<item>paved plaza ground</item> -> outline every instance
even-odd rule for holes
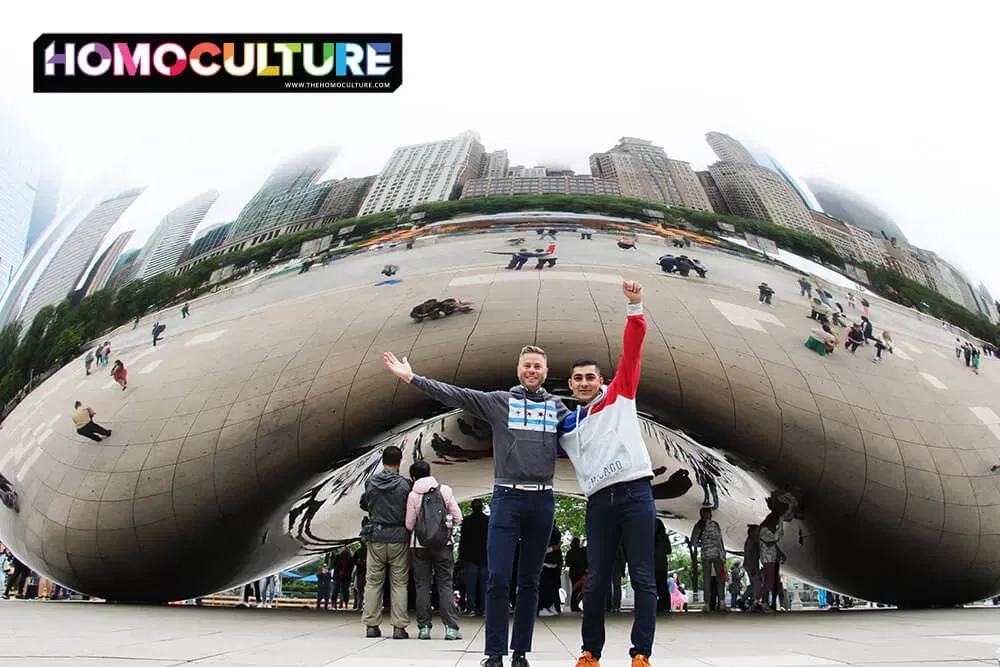
[[[364,639],[359,614],[353,612],[105,605],[99,603],[4,601],[0,603],[0,620],[6,636],[0,655],[0,664],[22,667],[50,667],[63,664],[124,667],[163,667],[185,665],[246,665],[366,667],[474,667],[482,660],[483,619],[463,619],[464,640],[444,643],[437,618],[433,641]],[[771,616],[680,614],[660,618],[652,663],[656,667],[786,667],[831,665],[878,666],[996,665],[996,651],[1000,644],[1000,610],[989,608],[930,611],[854,610],[840,612],[802,611]],[[580,619],[577,614],[537,620],[534,651],[529,657],[532,667],[572,667],[578,654]],[[628,638],[632,616],[624,614],[608,617],[608,644],[602,664],[606,667],[627,666]],[[411,638],[417,634],[411,621]]]

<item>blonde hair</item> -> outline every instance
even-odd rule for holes
[[[519,354],[519,358],[527,354],[538,354],[547,360],[547,356],[545,352],[542,348],[532,345],[525,345],[521,350]]]

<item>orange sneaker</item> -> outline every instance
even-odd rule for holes
[[[590,651],[585,651],[576,664],[576,667],[599,667],[599,660],[592,655]]]
[[[631,667],[650,667],[650,662],[648,657],[643,655],[635,655],[632,660]]]

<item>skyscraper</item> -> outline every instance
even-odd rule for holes
[[[741,142],[726,134],[714,131],[706,133],[706,141],[715,153],[720,161],[738,163],[752,165],[759,165],[749,151]]]
[[[58,174],[52,169],[48,169],[42,172],[35,189],[35,195],[30,217],[24,251],[25,256],[34,244],[54,220],[58,209],[61,183]]]
[[[144,245],[135,263],[138,268],[135,276],[143,281],[171,269],[176,265],[193,233],[221,194],[215,190],[209,190],[195,197],[176,208],[164,217]]]
[[[35,315],[46,305],[57,304],[74,292],[105,236],[122,215],[138,198],[146,188],[140,187],[120,193],[116,196],[101,202],[61,241],[55,241],[53,245],[58,246],[46,256],[40,273],[30,289],[23,307],[17,316],[29,327]]]
[[[281,163],[271,173],[255,194],[240,212],[229,234],[230,240],[235,241],[252,236],[258,231],[267,227],[269,220],[268,209],[274,199],[281,197],[287,198],[315,185],[329,168],[338,153],[338,149],[331,147],[321,147],[296,155]]]
[[[30,134],[26,134],[24,122],[4,109],[0,114],[0,136],[4,137],[0,149],[0,292],[4,291],[25,255],[30,223],[34,207],[45,203],[46,199],[37,202],[36,196],[44,171],[45,152]]]
[[[817,224],[794,188],[778,174],[766,168],[741,162],[721,161],[709,165],[709,171],[733,213],[748,218],[767,221],[808,233],[817,234]]]
[[[407,208],[428,202],[444,201],[458,194],[469,179],[479,177],[484,149],[476,132],[467,131],[449,139],[405,146],[395,149],[384,168],[379,173],[359,212],[360,216]]]
[[[86,281],[81,290],[84,297],[104,289],[126,246],[136,231],[130,230],[119,235],[101,255]]]
[[[710,211],[711,205],[695,174],[688,163],[670,159],[663,148],[655,145],[651,141],[630,137],[622,137],[616,146],[603,153],[595,153],[590,156],[591,173],[595,176],[617,181],[622,195],[647,201],[663,203],[667,205]]]
[[[508,154],[506,150],[498,150],[485,154],[484,160],[484,169],[482,170],[481,177],[486,178],[504,178],[507,174],[509,163]]]
[[[723,215],[729,215],[731,212],[718,186],[708,171],[697,171],[696,174],[709,200],[712,210],[717,213]]]
[[[908,244],[908,240],[895,222],[884,212],[859,194],[828,180],[817,178],[807,178],[805,182],[825,211],[831,215],[875,234],[881,238],[894,239],[904,244]]]

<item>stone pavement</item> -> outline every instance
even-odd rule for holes
[[[463,619],[464,640],[445,643],[438,623],[432,641],[363,638],[359,614],[350,612],[106,605],[70,602],[7,601],[0,603],[0,621],[8,636],[0,653],[0,666],[45,667],[65,664],[162,667],[180,665],[246,665],[368,667],[474,667],[482,660],[483,632],[482,619]],[[998,610],[991,608],[924,611],[854,610],[839,612],[802,611],[770,616],[678,614],[660,620],[652,662],[655,667],[786,667],[831,665],[878,666],[995,665],[1000,639]],[[554,619],[537,619],[534,651],[529,657],[532,667],[572,667],[579,652],[579,616],[574,614]],[[607,650],[601,664],[607,667],[628,666],[627,652],[631,615],[609,617]]]

